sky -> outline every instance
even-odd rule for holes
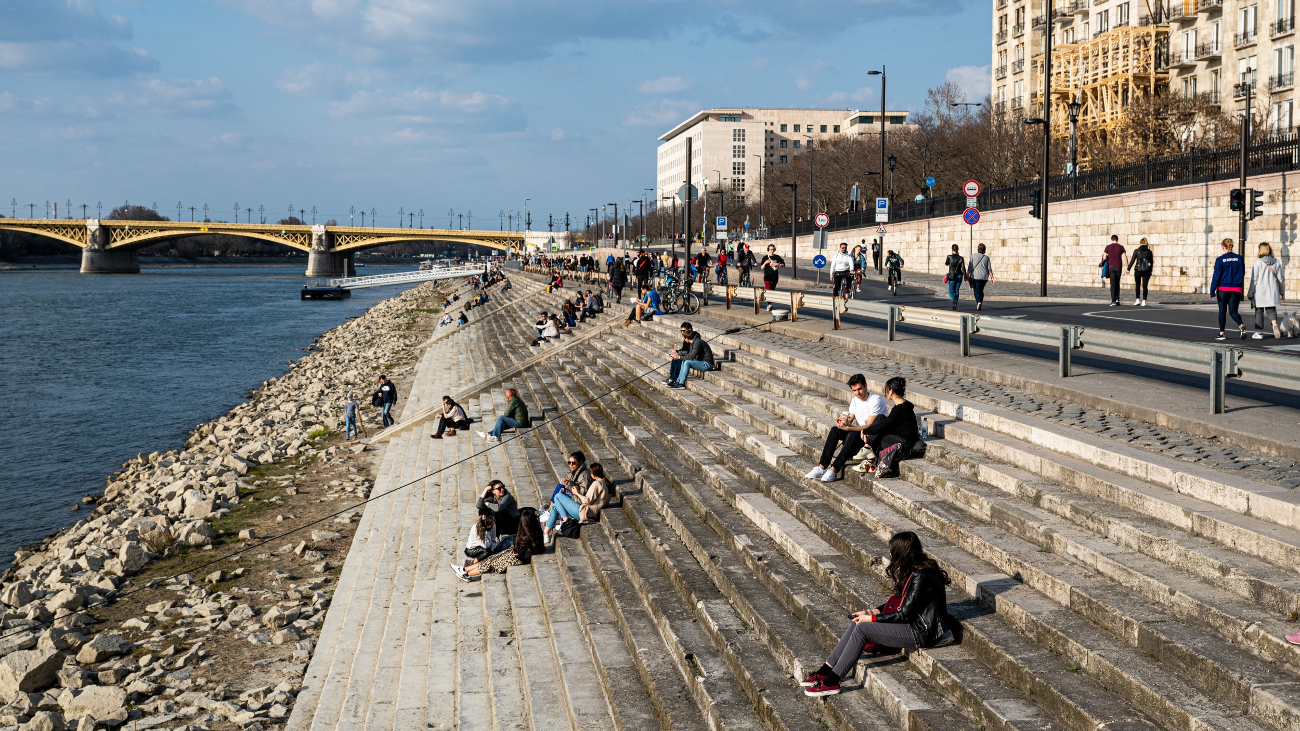
[[[444,227],[450,211],[471,215],[474,228],[499,228],[501,212],[530,210],[534,231],[568,212],[578,224],[591,206],[637,198],[654,185],[657,137],[700,109],[724,106],[879,108],[879,79],[865,70],[886,65],[889,109],[920,110],[926,89],[952,79],[977,101],[989,91],[990,0],[565,0],[132,0],[0,0],[0,214],[45,213],[46,202],[92,217],[124,202],[154,206],[172,219],[196,216],[232,221],[235,204],[271,221],[303,209],[308,220],[360,223],[360,211],[376,211],[380,225],[396,225],[398,211],[417,213],[415,225]]]

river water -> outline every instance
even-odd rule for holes
[[[101,493],[107,477],[135,454],[181,448],[189,430],[243,402],[242,396],[263,381],[283,373],[317,335],[362,313],[376,302],[396,295],[405,285],[357,290],[344,301],[300,301],[302,265],[145,269],[138,275],[83,275],[70,271],[0,272],[0,385],[9,400],[0,407],[0,569],[10,564],[14,550],[69,525],[86,514],[70,510],[83,495]],[[412,267],[366,267],[362,275],[408,270]]]

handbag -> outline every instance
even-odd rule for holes
[[[488,556],[488,550],[483,546],[476,546],[471,548],[467,547],[464,550],[466,557],[477,560],[482,560]]]
[[[908,580],[904,585],[904,593],[900,596],[890,595],[879,612],[886,613],[898,611],[901,607],[906,596],[906,587],[910,580],[910,574]],[[863,653],[871,653],[881,649],[894,649],[887,646],[883,646],[875,642],[867,642],[864,646]]]
[[[563,537],[573,539],[580,539],[580,534],[581,525],[578,521],[571,518],[567,518],[560,524],[559,533]]]
[[[1108,260],[1104,260],[1099,264],[1100,272],[1100,278],[1104,279],[1108,278],[1109,270]]]

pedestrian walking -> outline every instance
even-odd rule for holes
[[[610,287],[614,292],[616,304],[621,304],[621,299],[623,291],[627,283],[627,273],[621,261],[615,259],[611,256],[607,262]]]
[[[777,254],[775,245],[770,244],[767,248],[767,253],[760,262],[760,268],[763,273],[764,286],[765,290],[771,291],[776,289],[779,281],[780,274],[780,270],[785,264],[784,259]]]
[[[990,257],[986,253],[986,245],[982,243],[977,245],[977,251],[972,257],[969,269],[970,283],[976,303],[976,310],[981,310],[985,288],[993,279],[993,269]]]
[[[952,309],[956,311],[962,282],[967,274],[965,259],[959,254],[959,247],[956,243],[951,246],[952,253],[945,260],[948,271],[944,278],[952,305]]]
[[[1221,244],[1223,252],[1215,261],[1210,291],[1211,295],[1217,297],[1218,305],[1218,320],[1219,332],[1216,340],[1222,341],[1226,339],[1225,333],[1226,317],[1230,316],[1240,329],[1240,339],[1247,339],[1244,324],[1238,310],[1243,295],[1244,265],[1242,257],[1233,251],[1234,243],[1232,239],[1224,238]]]
[[[1270,319],[1274,338],[1281,338],[1277,309],[1284,289],[1284,278],[1282,265],[1272,254],[1271,245],[1262,242],[1258,248],[1258,258],[1252,267],[1251,281],[1248,295],[1255,312],[1255,328],[1254,339],[1263,339],[1264,319]]]
[[[345,431],[346,438],[350,440],[355,436],[359,436],[359,430],[357,426],[358,409],[359,405],[355,398],[353,393],[349,392],[346,397],[344,405]]]
[[[384,429],[395,423],[395,419],[391,415],[391,410],[397,399],[397,390],[394,384],[389,381],[383,374],[379,378],[380,385],[377,394],[379,398],[379,405],[381,408],[381,419]]]
[[[872,240],[871,249],[873,261],[873,266],[879,271],[881,266],[882,246],[877,238]]]
[[[1125,249],[1119,242],[1117,235],[1111,235],[1109,244],[1104,248],[1102,264],[1106,271],[1105,277],[1109,279],[1111,300],[1110,306],[1120,306],[1120,295],[1121,277],[1127,265],[1128,258]]]
[[[1147,239],[1143,237],[1128,264],[1128,268],[1133,272],[1135,280],[1135,306],[1146,306],[1147,302],[1148,286],[1154,267],[1154,256]]]
[[[849,254],[847,242],[840,242],[837,252],[830,263],[831,273],[833,281],[833,297],[848,297],[851,284],[851,279],[853,275],[854,263],[853,257]]]

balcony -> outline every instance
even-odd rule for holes
[[[1294,33],[1295,27],[1295,21],[1294,17],[1289,17],[1276,20],[1270,25],[1270,36],[1275,39]]]
[[[1002,65],[997,67],[996,72],[996,78],[1001,79],[1005,78],[1007,74],[1007,65]]]
[[[1006,112],[1007,103],[1004,101],[999,101],[994,103],[993,109],[995,114],[1001,115]]]
[[[1095,39],[1108,32],[1109,32],[1110,28],[1100,28],[1093,33],[1092,38]]]
[[[1087,15],[1090,11],[1090,3],[1086,0],[1073,0],[1068,7],[1068,12],[1077,15]]]
[[[1176,3],[1169,11],[1166,17],[1166,21],[1170,23],[1194,23],[1199,19],[1195,12],[1185,13],[1180,3]]]
[[[1074,15],[1059,10],[1053,15],[1053,20],[1057,25],[1062,26],[1072,23],[1074,20]]]
[[[1025,65],[1025,61],[1023,59],[1012,61],[1012,73],[1017,74],[1021,73],[1024,69]]]
[[[1194,68],[1197,62],[1196,53],[1197,48],[1191,47],[1185,47],[1172,58],[1171,68]]]
[[[1008,31],[1004,29],[997,32],[997,43],[1001,44],[1006,42],[1008,38]]]
[[[1196,7],[1197,13],[1208,13],[1220,10],[1222,10],[1223,0],[1197,0]]]
[[[1023,96],[1017,96],[1012,98],[1011,102],[1011,106],[1012,110],[1018,110],[1023,108]]]
[[[1236,48],[1240,48],[1257,43],[1257,31],[1253,29],[1237,33],[1234,37]]]
[[[1293,88],[1294,83],[1294,73],[1278,74],[1270,77],[1269,82],[1269,87],[1270,91],[1276,91],[1289,89]]]
[[[1041,28],[1045,25],[1045,15],[1040,15],[1034,17],[1032,21],[1032,27],[1035,31]]]
[[[1244,99],[1248,92],[1253,95],[1257,93],[1256,82],[1252,79],[1251,81],[1239,83],[1233,86],[1233,93],[1234,99]]]
[[[1023,35],[1025,31],[1025,23],[1018,23],[1013,26],[1012,37],[1019,37]]]
[[[1222,53],[1221,44],[1214,42],[1198,43],[1195,50],[1195,59],[1199,61],[1202,60],[1208,60],[1221,58]]]
[[[1007,0],[998,0],[997,7],[999,10],[1007,8]]]

